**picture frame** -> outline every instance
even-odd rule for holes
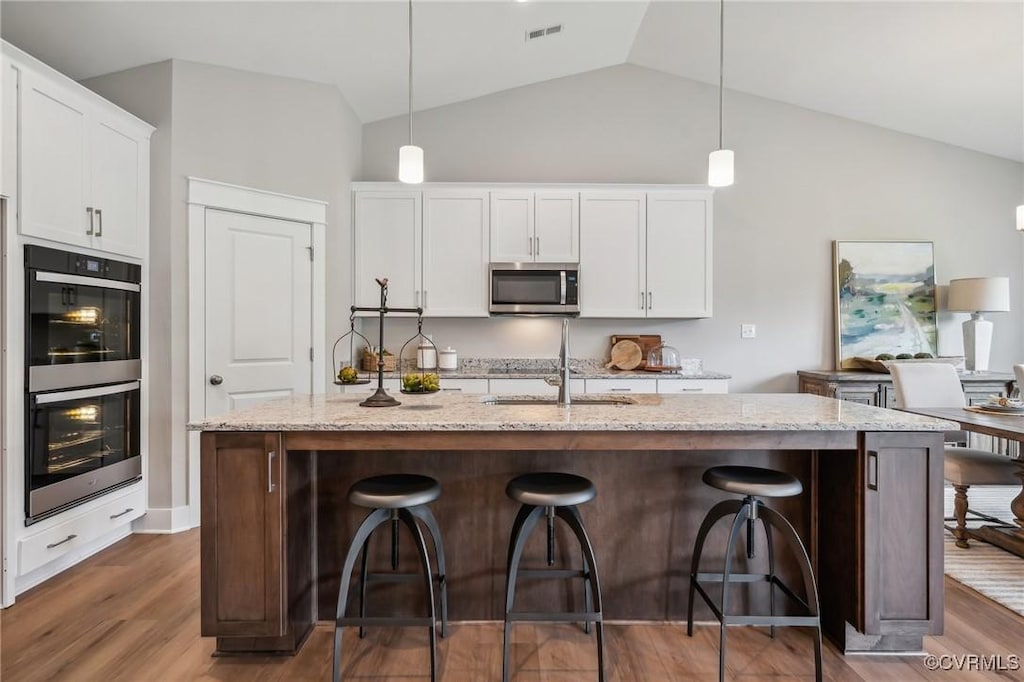
[[[934,266],[934,244],[929,241],[852,241],[834,240],[833,245],[833,279],[836,369],[861,368],[861,363],[856,358],[874,359],[881,354],[911,356],[937,356],[936,292]]]

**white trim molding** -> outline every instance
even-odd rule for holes
[[[205,416],[206,375],[204,362],[205,352],[205,327],[206,217],[208,209],[214,209],[310,224],[313,249],[311,330],[313,348],[312,393],[326,393],[326,275],[325,258],[327,202],[192,177],[188,177],[189,359],[188,420],[198,420]],[[147,519],[144,532],[175,532],[200,525],[199,494],[199,435],[191,432],[188,439],[188,491],[187,522],[181,523],[178,508],[149,511],[156,518],[151,522]]]
[[[143,534],[169,534],[176,533],[191,529],[197,525],[191,522],[191,510],[189,506],[180,506],[171,508],[160,508],[148,507],[146,514],[133,522],[132,527],[134,533]]]

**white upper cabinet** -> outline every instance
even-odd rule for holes
[[[58,242],[70,246],[79,246],[141,258],[149,216],[149,139],[153,128],[94,94],[83,90],[78,84],[23,55],[8,57],[9,48],[5,47],[4,69],[17,79],[17,111],[20,148],[18,161],[21,198],[19,229],[22,234]]]
[[[626,318],[642,318],[646,316],[646,194],[642,192],[601,191],[580,193],[580,295],[581,317]]]
[[[424,315],[436,317],[486,317],[488,313],[487,283],[488,227],[488,192],[475,190],[436,190],[422,191],[395,190],[391,191],[356,191],[354,200],[355,214],[353,262],[355,305],[371,307],[380,304],[376,278],[388,278],[388,306],[393,307],[424,307]]]
[[[567,190],[517,190],[494,191],[490,192],[491,249],[490,262],[532,262],[573,263],[579,261],[579,192]]]
[[[711,218],[711,203],[707,195],[684,192],[660,192],[647,195],[647,229],[646,244],[647,318],[693,318],[710,317],[712,304],[711,285],[712,241]]]
[[[487,261],[489,246],[489,216],[487,191],[429,190],[423,192],[423,249],[422,302],[425,315],[437,317],[468,317],[488,315]]]
[[[580,270],[582,317],[622,318],[698,318],[711,316],[711,280],[712,237],[711,192],[707,190],[660,191],[646,192],[586,192],[581,195],[581,248]]]
[[[355,221],[353,254],[354,300],[356,306],[374,307],[379,304],[379,289],[375,279],[388,278],[388,305],[392,307],[416,307],[420,305],[422,253],[422,216],[421,193],[417,191],[389,191],[385,192],[356,192],[354,201]]]

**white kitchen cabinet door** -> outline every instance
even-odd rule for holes
[[[710,214],[710,197],[693,193],[660,192],[647,195],[646,275],[647,285],[647,318],[690,318],[711,317],[711,286],[712,240]]]
[[[427,190],[423,194],[423,274],[421,303],[424,308],[424,314],[433,317],[487,317],[489,308],[487,278],[487,266],[489,235],[489,216],[488,195],[486,191]]]
[[[502,263],[529,262],[533,261],[534,237],[534,193],[527,190],[507,190],[490,192],[490,262]]]
[[[600,318],[643,318],[646,314],[646,250],[645,243],[646,221],[646,194],[642,192],[605,192],[581,192],[580,203],[580,294],[581,317]]]
[[[140,204],[145,194],[139,180],[146,178],[145,174],[140,175],[140,168],[147,145],[117,129],[116,124],[111,121],[100,119],[91,129],[92,135],[90,151],[91,171],[91,199],[94,209],[93,247],[105,251],[140,257],[141,226],[145,224],[146,214],[140,215]],[[148,162],[143,170],[148,172]]]
[[[728,392],[728,379],[658,379],[657,392],[661,394],[677,394],[710,393],[723,394]]]
[[[568,263],[575,263],[579,261],[579,193],[575,192],[553,191],[539,191],[534,193],[534,240],[533,253],[535,262]]]
[[[89,200],[87,153],[89,123],[88,102],[29,70],[22,70],[21,77],[20,137],[22,198],[19,226],[22,233],[68,244],[89,247],[92,241],[93,223]]]
[[[379,288],[375,279],[388,278],[388,306],[393,307],[416,307],[420,304],[422,255],[422,216],[421,193],[408,191],[389,191],[385,192],[356,192],[354,201],[355,218],[353,246],[354,301],[356,306],[374,307],[379,304]]]
[[[557,396],[558,386],[550,385],[542,378],[498,378],[489,380],[489,393],[495,395],[546,395]],[[585,393],[585,381],[581,379],[570,379],[570,396]]]

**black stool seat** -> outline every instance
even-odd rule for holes
[[[514,478],[507,484],[506,492],[509,497],[523,504],[541,507],[565,507],[583,504],[595,498],[597,489],[590,480],[580,476],[559,472],[528,473]]]
[[[706,470],[701,479],[709,485],[727,492],[758,497],[788,497],[800,494],[803,489],[799,480],[790,474],[775,470],[745,466],[717,466]]]
[[[389,474],[363,479],[355,483],[349,490],[348,497],[350,502],[359,506],[376,509],[396,509],[413,507],[427,504],[440,498],[441,488],[439,482],[431,477],[413,474]]]

